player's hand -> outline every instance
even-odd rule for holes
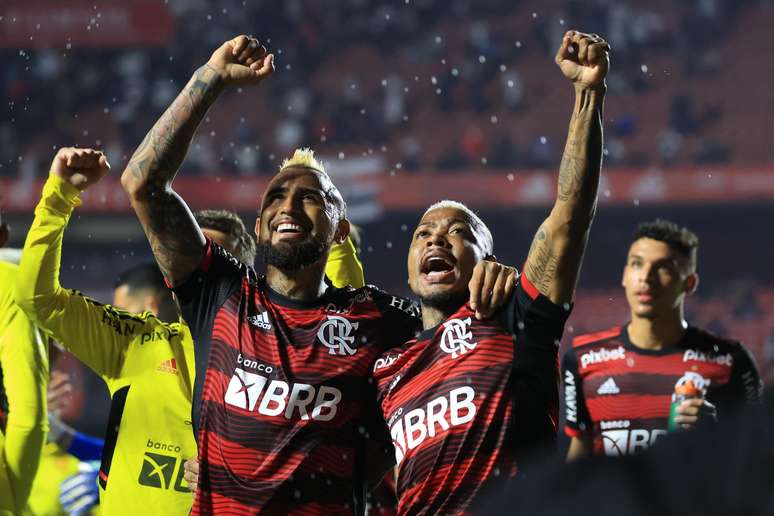
[[[469,304],[474,311],[477,319],[481,320],[491,317],[500,306],[506,301],[513,291],[517,274],[517,269],[489,260],[483,260],[475,265],[472,277],[468,285],[470,293]]]
[[[565,76],[573,82],[576,87],[583,88],[594,88],[604,86],[604,81],[609,69],[609,56],[610,46],[605,40],[595,34],[588,34],[570,30],[565,35],[555,57],[555,61]]]
[[[184,464],[184,478],[188,484],[191,492],[195,494],[198,487],[199,469],[199,462],[197,458],[192,458],[185,461]]]
[[[274,55],[267,52],[266,48],[256,38],[240,35],[224,43],[213,53],[207,64],[219,74],[226,84],[257,84],[273,73],[274,69]]]
[[[84,190],[97,182],[109,172],[110,166],[105,156],[101,151],[85,148],[86,149],[68,147],[59,149],[51,165],[51,174],[58,176],[80,190]]]
[[[701,421],[717,421],[717,409],[713,404],[701,398],[692,398],[683,401],[677,408],[677,412],[679,415],[675,417],[675,422],[679,424],[685,429],[691,428]]]

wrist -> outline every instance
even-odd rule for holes
[[[573,83],[574,88],[576,95],[582,95],[590,93],[594,93],[598,95],[604,96],[607,89],[606,83],[604,80],[600,83],[595,85],[589,85],[578,83]]]
[[[62,211],[66,211],[80,204],[80,194],[83,191],[72,184],[56,172],[51,171],[49,177],[44,185],[43,192],[43,198],[49,201],[47,204]]]
[[[210,96],[214,100],[223,90],[227,84],[228,73],[224,67],[218,67],[209,61],[195,71],[190,82],[193,84],[203,85],[208,97]]]

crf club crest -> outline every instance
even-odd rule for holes
[[[469,328],[472,319],[468,317],[464,319],[452,319],[443,323],[444,329],[441,339],[440,346],[441,350],[451,355],[451,359],[455,359],[459,356],[471,351],[476,347],[477,343],[472,341],[473,335]]]
[[[351,356],[357,352],[357,348],[352,346],[356,339],[352,332],[358,328],[359,323],[354,323],[341,316],[335,315],[328,315],[326,322],[322,324],[318,331],[317,336],[321,343],[328,348],[330,355]]]

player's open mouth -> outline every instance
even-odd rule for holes
[[[439,283],[450,283],[454,281],[455,277],[455,260],[453,256],[448,253],[441,251],[433,251],[424,256],[422,261],[420,270],[422,278],[428,283],[434,284]]]

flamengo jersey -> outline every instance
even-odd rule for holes
[[[526,452],[555,443],[558,417],[558,344],[569,311],[550,302],[522,275],[513,297],[492,320],[478,321],[467,304],[438,326],[424,331],[415,339],[382,355],[373,367],[383,416],[389,427],[398,467],[399,514],[450,514],[468,511],[489,480],[501,480],[516,474],[518,461]]]
[[[166,324],[149,313],[134,314],[99,303],[75,291],[62,288],[59,282],[62,238],[72,211],[79,203],[79,190],[53,175],[46,183],[26,240],[18,276],[17,300],[19,305],[42,330],[53,337],[104,380],[111,395],[111,405],[99,475],[101,512],[108,515],[167,514],[184,514],[192,504],[190,490],[184,479],[184,461],[196,454],[196,444],[191,427],[191,407],[193,390],[194,352],[190,331],[182,322]]]
[[[368,286],[357,290],[329,288],[320,299],[307,303],[290,300],[270,290],[262,278],[210,241],[202,265],[183,286],[175,288],[196,343],[196,370],[194,420],[197,430],[200,464],[200,480],[193,513],[239,514],[276,513],[287,514],[342,514],[361,510],[363,482],[368,472],[383,473],[384,464],[376,464],[376,453],[365,453],[366,441],[372,442],[380,433],[382,448],[388,445],[383,423],[379,423],[370,371],[376,358],[392,343],[408,341],[420,327],[416,305]]]
[[[629,454],[645,450],[666,432],[672,395],[678,382],[690,379],[699,387],[706,389],[706,399],[716,405],[720,419],[745,403],[759,403],[762,385],[754,359],[740,343],[720,338],[697,328],[689,327],[683,338],[677,345],[661,350],[646,350],[633,345],[624,326],[593,334],[577,337],[562,361],[566,410],[566,434],[571,437],[592,436],[595,453],[613,456]]]

